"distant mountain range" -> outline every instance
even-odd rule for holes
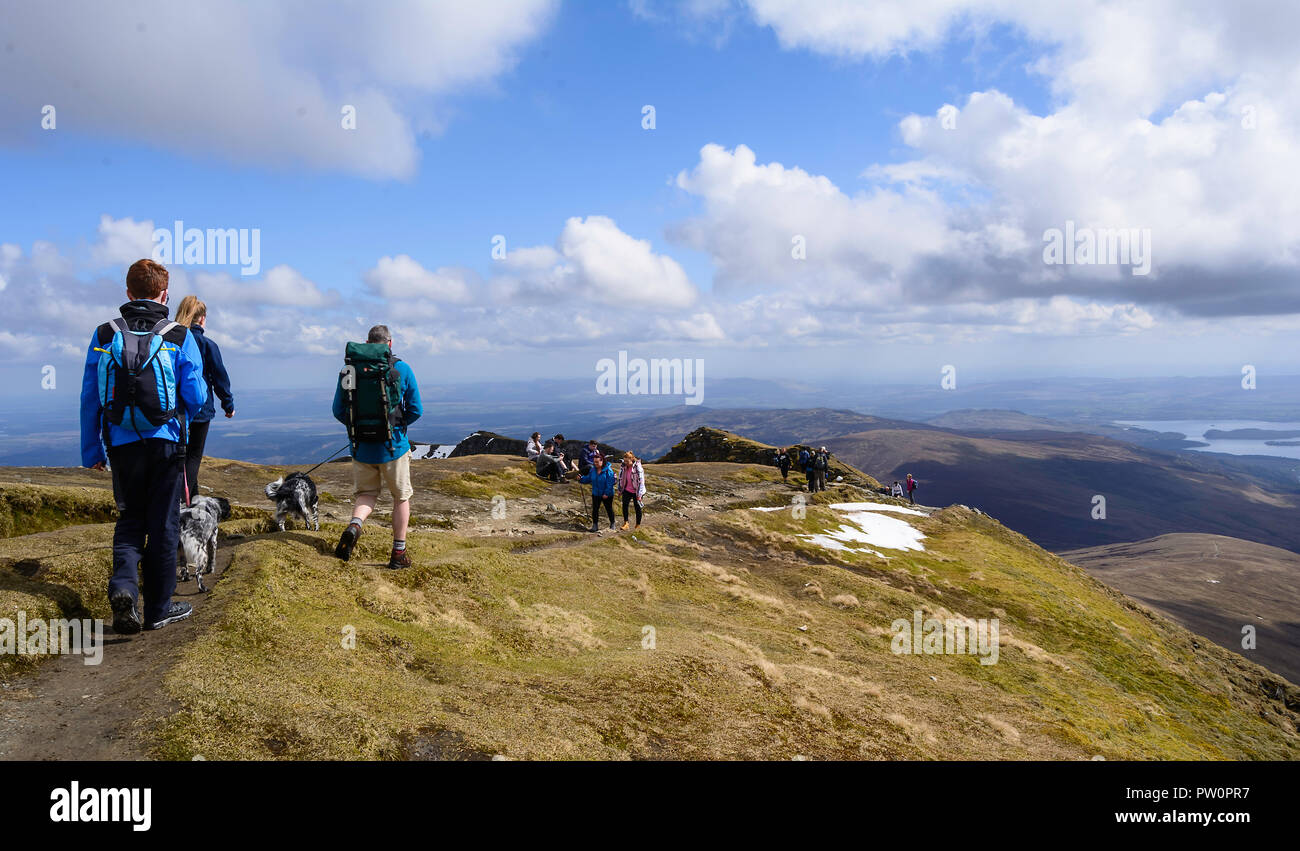
[[[965,504],[980,508],[1049,549],[1060,550],[1139,540],[1174,532],[1212,532],[1300,551],[1300,524],[1294,523],[1300,492],[1290,459],[1240,458],[1218,454],[1173,452],[1144,447],[1131,440],[1152,440],[1156,433],[1111,426],[1110,434],[1130,436],[1131,442],[1069,429],[1072,425],[1012,412],[962,412],[940,418],[939,422],[970,422],[983,429],[965,431],[832,409],[774,410],[750,408],[679,410],[621,424],[601,434],[601,439],[655,458],[699,426],[709,425],[774,445],[802,442],[827,445],[840,458],[887,484],[911,472],[921,483],[917,498],[930,505]],[[1013,424],[1031,427],[1014,431]]]

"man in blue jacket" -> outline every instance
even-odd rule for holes
[[[615,493],[617,477],[598,451],[592,457],[591,468],[578,480],[583,484],[590,484],[592,497],[592,523],[591,532],[598,533],[600,508],[603,504],[608,517],[610,530],[615,528],[615,516],[613,506],[613,498]]]
[[[400,380],[403,416],[402,425],[394,427],[392,443],[359,441],[353,457],[354,499],[353,516],[336,547],[335,556],[345,561],[349,560],[364,523],[375,507],[382,486],[385,481],[393,499],[393,547],[388,567],[393,569],[410,568],[411,561],[406,550],[406,538],[410,513],[409,501],[414,492],[410,482],[410,446],[405,430],[422,416],[421,398],[414,373],[404,361],[396,360],[394,367]],[[346,425],[348,420],[343,387],[340,383],[336,388],[332,411],[335,418]],[[367,342],[372,343],[386,343],[391,350],[391,335],[386,325],[377,325],[370,329]]]
[[[92,335],[85,363],[80,411],[83,465],[101,471],[110,463],[118,516],[113,537],[113,573],[107,588],[116,633],[137,634],[141,628],[156,629],[191,616],[191,605],[171,600],[176,585],[180,503],[184,500],[184,432],[190,418],[208,399],[201,354],[189,330],[168,321],[168,270],[148,258],[132,264],[125,279],[128,302],[120,307],[121,320],[100,326]],[[114,333],[145,332],[153,330],[163,338],[157,357],[170,364],[175,383],[175,416],[158,427],[133,417],[130,425],[110,423],[110,410],[104,408],[100,386]],[[140,591],[137,571],[143,572],[143,624],[137,607]],[[113,393],[124,393],[123,372],[118,371]]]

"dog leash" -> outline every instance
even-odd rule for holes
[[[346,449],[350,449],[351,443],[349,443],[333,453],[325,459],[305,472],[304,475],[308,475],[316,469],[334,458]]]

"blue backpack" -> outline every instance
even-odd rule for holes
[[[97,333],[99,399],[104,412],[103,425],[105,446],[110,445],[109,424],[132,429],[143,439],[143,431],[156,429],[176,418],[181,426],[181,444],[185,443],[185,423],[177,386],[177,355],[184,340],[186,328],[165,318],[146,331],[132,331],[125,319],[120,318],[99,326]]]

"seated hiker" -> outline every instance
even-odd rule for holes
[[[565,475],[566,469],[562,447],[563,435],[559,435],[545,442],[542,452],[536,457],[536,470],[538,475],[549,480],[560,483],[568,482]],[[560,442],[557,446],[557,437]]]
[[[891,496],[901,498],[905,495],[902,486],[898,480],[894,480],[890,493]]]
[[[603,459],[603,455],[600,451],[596,440],[593,439],[588,441],[584,448],[580,451],[578,463],[578,470],[580,474],[585,476],[592,466],[595,458],[599,457]]]
[[[605,509],[611,531],[615,526],[615,518],[613,500],[618,478],[600,453],[595,453],[589,471],[579,479],[580,483],[590,485],[592,496],[592,526],[590,531],[594,533],[599,532],[599,517],[601,505]]]
[[[526,455],[531,460],[535,460],[543,451],[543,446],[541,441],[539,432],[534,432],[530,437],[526,447]]]

